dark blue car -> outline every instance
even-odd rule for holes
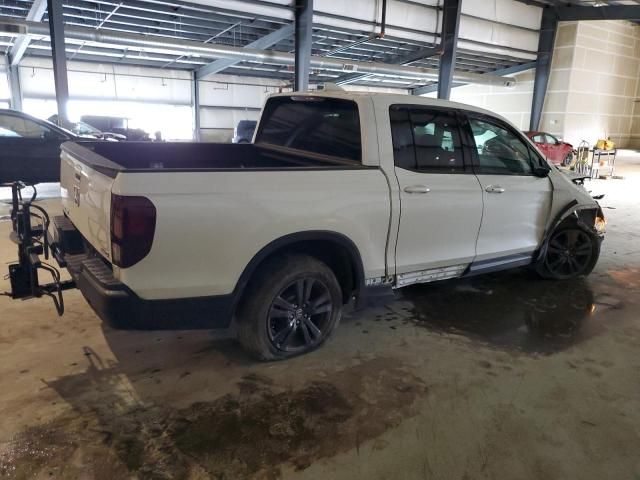
[[[60,181],[60,146],[63,142],[78,139],[74,134],[47,121],[39,119],[18,111],[6,109],[0,109],[0,184],[19,180],[28,183],[55,182]]]

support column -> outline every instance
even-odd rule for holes
[[[443,6],[443,16],[441,42],[443,52],[439,64],[438,99],[449,99],[452,86],[456,60],[458,33],[459,29],[461,5],[461,0],[445,0]]]
[[[10,108],[15,110],[22,111],[22,93],[20,81],[19,69],[19,65],[11,65],[8,63],[6,67],[7,69],[7,75],[10,92]]]
[[[542,111],[546,94],[550,72],[555,38],[557,29],[557,19],[555,11],[551,8],[545,6],[542,16],[536,65],[531,112],[530,123],[529,130],[534,131],[539,129]]]
[[[295,0],[294,20],[295,36],[295,70],[294,89],[297,91],[303,91],[308,90],[308,85],[310,69],[310,61],[312,45],[313,7],[313,0]]]
[[[194,71],[192,74],[192,94],[191,98],[192,102],[193,120],[193,124],[194,130],[193,135],[193,139],[197,142],[201,140],[201,133],[200,110],[200,105],[199,82],[197,72]]]
[[[47,0],[48,17],[51,41],[51,45],[54,77],[59,124],[64,127],[69,125],[68,110],[68,103],[69,95],[66,60],[62,0]]]

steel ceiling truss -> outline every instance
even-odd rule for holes
[[[235,46],[247,46],[285,27],[289,20],[265,15],[258,16],[237,10],[224,9],[181,1],[157,0],[63,0],[65,24],[114,31],[157,35],[206,43],[218,43]],[[428,53],[438,46],[439,37],[433,31],[434,43],[411,40],[388,34],[381,38],[367,38],[378,25],[372,21],[371,31],[360,31],[313,23],[312,54],[348,60],[382,62],[392,64],[406,63],[409,58],[412,66],[438,68],[438,57],[429,57]],[[200,69],[211,63],[196,56],[174,56],[151,53],[144,54],[111,47],[85,47],[67,44],[67,55],[70,59],[194,70]],[[463,72],[488,73],[528,62],[534,53],[504,46],[511,54],[494,54],[458,48],[456,69]],[[294,69],[286,66],[264,63],[232,62],[219,73],[279,79],[288,83],[293,82]],[[425,84],[405,79],[368,75],[347,83],[405,88],[415,88]],[[32,0],[0,0],[0,15],[26,18],[33,4]],[[50,56],[50,39],[31,39],[25,55]],[[310,74],[310,82],[335,81],[346,76],[335,72],[312,68]],[[269,49],[294,53],[294,34],[275,42]],[[260,3],[272,7],[278,5],[264,0],[247,0],[252,3]],[[401,26],[393,26],[394,31],[416,33]],[[293,7],[279,5],[283,10],[292,10]],[[49,20],[46,13],[42,21]]]

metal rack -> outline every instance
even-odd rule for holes
[[[614,177],[615,160],[617,153],[617,149],[607,150],[592,148],[591,150],[587,141],[583,140],[579,144],[574,165],[574,171],[577,173],[587,175],[591,178],[596,178],[603,176]],[[604,157],[606,165],[599,165]],[[604,175],[600,172],[607,170]]]
[[[592,154],[591,171],[591,178],[597,178],[601,176],[605,176],[614,177],[615,158],[616,160],[617,149],[608,150],[594,149]],[[600,165],[603,157],[604,157],[606,164]],[[607,171],[604,175],[600,172],[603,170]]]

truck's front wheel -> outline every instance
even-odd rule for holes
[[[284,256],[267,261],[247,287],[243,301],[239,307],[237,318],[238,322],[238,338],[245,349],[261,360],[277,360],[309,352],[319,347],[330,335],[339,322],[342,306],[342,296],[339,284],[333,272],[325,264],[310,256],[296,254]]]
[[[563,280],[590,274],[598,260],[600,249],[596,236],[576,226],[559,227],[551,236],[547,246],[545,254],[537,266],[537,272],[544,278]]]

